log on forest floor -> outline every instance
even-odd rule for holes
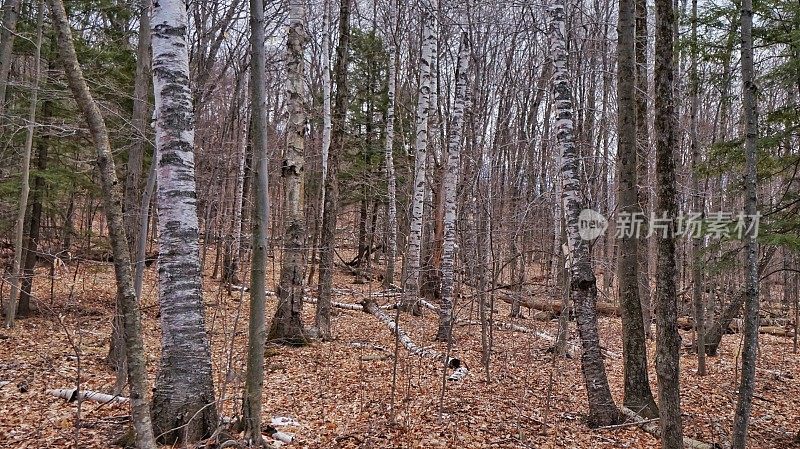
[[[781,326],[765,326],[763,325],[759,327],[759,333],[782,337],[794,337],[794,329]],[[679,317],[677,324],[680,329],[688,331],[693,330],[694,326],[694,322],[692,318],[688,317]],[[729,324],[728,331],[731,333],[737,333],[741,332],[741,319],[735,319]]]
[[[660,427],[656,420],[646,419],[636,413],[628,408],[623,406],[620,409],[623,415],[634,422],[638,424],[641,428],[655,437],[660,439]],[[717,444],[711,444],[699,441],[688,437],[683,437],[684,446],[691,449],[715,449],[719,447]],[[612,426],[608,428],[618,427],[620,426]]]
[[[540,300],[525,296],[521,293],[509,292],[498,290],[497,295],[500,299],[509,304],[513,304],[515,300],[520,305],[530,309],[553,313],[559,315],[563,307],[562,301],[556,300]],[[597,313],[602,316],[613,317],[619,316],[619,311],[618,307],[612,304],[604,303],[597,303],[596,306]]]
[[[88,390],[79,390],[72,388],[67,388],[65,389],[55,389],[47,390],[48,393],[57,397],[63,398],[70,402],[80,399],[83,400],[90,400],[105,403],[125,403],[129,401],[130,398],[111,395],[99,392]]]
[[[394,319],[389,316],[379,307],[373,301],[365,300],[363,310],[371,314],[384,324],[394,333],[396,333],[401,344],[412,354],[422,357],[430,358],[439,361],[444,361],[445,355],[433,349],[421,347],[415,344],[411,339],[397,324]],[[455,382],[461,380],[469,373],[467,367],[457,358],[453,357],[449,357],[447,361],[447,366],[455,371],[447,379]]]

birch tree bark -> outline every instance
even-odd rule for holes
[[[264,347],[266,336],[265,314],[266,302],[266,276],[270,203],[268,188],[267,117],[265,83],[266,63],[265,46],[265,20],[263,0],[250,0],[251,57],[250,78],[251,102],[251,135],[252,141],[254,211],[251,219],[252,245],[250,303],[248,335],[248,349],[245,388],[242,410],[245,438],[257,447],[262,443],[261,426],[262,395],[264,378]]]
[[[44,13],[44,6],[41,0],[38,2],[37,33],[34,67],[34,77],[32,81],[32,86],[25,145],[23,152],[21,172],[21,188],[15,227],[14,256],[12,269],[10,298],[7,304],[5,325],[8,329],[14,326],[20,292],[23,251],[23,237],[26,212],[30,187],[30,165],[36,116],[41,60],[42,28]]]
[[[0,32],[0,118],[5,114],[6,96],[8,80],[11,66],[13,46],[15,36],[16,24],[19,11],[19,0],[5,0],[3,7],[2,29]]]
[[[578,172],[578,156],[574,141],[573,107],[569,76],[567,66],[565,5],[559,0],[549,8],[550,20],[550,48],[554,69],[552,89],[554,99],[555,129],[562,160],[560,176],[571,260],[570,269],[570,290],[577,312],[577,325],[582,343],[581,366],[588,398],[589,412],[587,423],[592,427],[614,424],[619,421],[619,412],[612,398],[601,352],[597,324],[596,302],[597,298],[596,278],[592,270],[588,242],[581,238],[578,227],[579,216],[584,207],[580,194],[580,176]]]
[[[155,431],[164,444],[189,443],[203,439],[216,429],[217,419],[208,340],[205,328],[198,240],[199,234],[196,204],[194,137],[194,117],[190,87],[187,29],[187,13],[185,3],[179,0],[159,0],[153,7],[152,24],[153,76],[156,116],[156,141],[158,157],[157,182],[157,198],[159,261],[158,268],[162,339],[162,351],[153,398],[153,418]]]
[[[305,89],[305,67],[304,52],[308,37],[305,27],[305,14],[303,4],[298,1],[290,1],[289,6],[289,23],[286,60],[287,64],[286,94],[288,101],[287,141],[281,174],[284,179],[284,206],[285,232],[283,253],[278,290],[278,306],[271,324],[268,340],[291,345],[302,345],[306,343],[302,320],[303,291],[305,262],[304,239],[305,234],[304,207],[304,146],[306,122]]]
[[[384,285],[387,289],[394,284],[395,268],[397,253],[397,215],[396,192],[396,180],[393,156],[396,85],[397,46],[396,41],[396,31],[397,4],[396,0],[389,0],[389,14],[388,27],[391,31],[387,32],[386,44],[389,53],[388,70],[388,84],[385,147],[385,159],[387,183],[387,230],[386,273],[384,279]]]
[[[661,443],[664,449],[678,449],[683,447],[682,424],[680,409],[679,380],[679,363],[680,337],[677,326],[676,265],[676,245],[674,235],[674,222],[668,221],[662,235],[656,235],[658,251],[656,289],[656,368],[660,414]],[[655,64],[654,68],[655,88],[655,122],[657,205],[657,216],[673,220],[677,217],[677,209],[675,179],[676,175],[673,151],[676,146],[676,131],[677,127],[674,100],[674,41],[673,26],[675,19],[672,0],[655,0]]]
[[[431,78],[433,54],[436,44],[436,39],[434,27],[435,23],[434,17],[430,11],[424,8],[421,14],[422,28],[422,46],[419,69],[420,73],[416,117],[414,155],[414,178],[412,186],[413,191],[411,205],[410,227],[407,252],[405,260],[405,275],[404,288],[401,306],[402,310],[419,314],[419,308],[417,304],[420,288],[421,245],[424,201],[426,186],[426,170],[427,156],[428,122],[432,84]]]
[[[644,323],[642,318],[643,312],[639,294],[643,291],[640,287],[639,235],[628,235],[619,239],[620,252],[617,261],[618,290],[623,328],[624,390],[623,405],[650,419],[658,416],[658,409],[651,391],[648,378]],[[640,212],[638,193],[637,134],[637,123],[647,120],[646,111],[637,111],[635,96],[635,0],[619,0],[617,93],[618,129],[617,163],[618,183],[618,214],[625,214],[629,217],[637,217]],[[637,112],[645,114],[637,117]]]
[[[325,340],[331,339],[330,322],[330,310],[335,244],[335,235],[338,207],[338,157],[344,146],[346,126],[347,104],[347,74],[350,33],[350,14],[351,0],[342,0],[340,5],[339,18],[339,41],[336,52],[337,59],[334,72],[336,84],[334,111],[332,122],[331,147],[329,152],[328,171],[325,181],[325,194],[320,251],[319,284],[318,289],[318,301],[315,316],[315,325],[320,337]]]
[[[450,122],[450,132],[446,168],[442,185],[444,199],[443,238],[443,246],[441,266],[441,305],[439,315],[439,324],[436,339],[440,341],[446,341],[450,339],[454,319],[453,314],[453,299],[455,246],[456,228],[456,191],[457,183],[460,177],[460,159],[466,102],[470,53],[470,45],[467,32],[462,32],[456,69],[455,85],[455,97]]]
[[[747,240],[747,259],[745,284],[746,292],[744,315],[744,333],[742,355],[742,369],[732,435],[732,449],[745,449],[747,440],[747,432],[755,386],[755,379],[758,344],[759,312],[759,284],[758,255],[759,247],[756,237],[756,231],[744,236]],[[742,0],[741,13],[741,64],[743,87],[743,97],[742,101],[745,125],[745,212],[748,230],[755,225],[754,221],[757,213],[758,198],[757,193],[757,154],[758,120],[757,87],[755,81],[753,62],[753,0]]]
[[[98,106],[90,92],[77,58],[67,17],[62,0],[48,0],[50,11],[57,36],[57,42],[68,83],[76,102],[88,125],[97,154],[97,162],[103,193],[103,203],[107,221],[114,260],[114,266],[117,289],[117,295],[122,298],[121,304],[124,320],[126,351],[128,355],[127,371],[130,388],[131,416],[136,438],[136,446],[141,449],[155,449],[156,446],[147,398],[147,372],[141,328],[141,317],[132,283],[130,256],[127,245],[122,205],[123,197],[117,177],[106,126]]]

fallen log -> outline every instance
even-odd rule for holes
[[[793,337],[794,333],[793,329],[782,326],[759,326],[759,333],[782,337]],[[677,323],[679,328],[686,331],[694,330],[694,320],[690,317],[679,317]],[[728,330],[731,333],[739,333],[741,330],[741,319],[733,319],[729,325]]]
[[[564,304],[559,300],[543,300],[531,298],[518,293],[514,293],[497,290],[497,297],[508,304],[512,304],[516,301],[520,305],[530,309],[553,313],[553,314],[560,315]],[[596,306],[597,313],[602,316],[615,317],[619,316],[619,310],[617,306],[607,303],[597,303]]]
[[[421,347],[415,344],[411,338],[398,326],[394,319],[389,316],[372,301],[366,300],[363,305],[363,309],[374,316],[388,327],[391,331],[397,335],[400,342],[409,352],[417,356],[429,358],[440,361],[445,360],[445,356],[439,352],[433,349]],[[447,379],[453,381],[458,381],[464,378],[468,373],[467,367],[458,358],[452,357],[447,358],[447,366],[451,369],[455,370]]]
[[[129,401],[129,398],[125,397],[111,395],[99,392],[88,390],[79,390],[72,388],[65,389],[55,389],[47,390],[48,393],[57,397],[63,398],[70,402],[80,399],[83,400],[90,400],[105,403],[125,403]]]
[[[623,414],[634,422],[638,423],[642,429],[649,433],[656,438],[660,438],[660,426],[654,421],[658,420],[649,420],[644,418],[633,411],[626,407],[622,406],[620,409]],[[719,446],[715,444],[711,444],[699,441],[685,436],[683,439],[684,446],[691,449],[715,449]]]

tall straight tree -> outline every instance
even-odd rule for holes
[[[450,338],[454,319],[453,308],[454,269],[456,226],[456,189],[458,180],[460,176],[460,158],[467,93],[468,75],[470,55],[470,45],[467,32],[462,32],[456,69],[455,85],[455,95],[450,124],[450,132],[446,165],[442,187],[444,198],[444,215],[443,220],[444,232],[443,249],[441,267],[441,304],[438,330],[436,338],[440,341],[446,341]]]
[[[19,0],[6,0],[3,4],[2,30],[0,30],[0,116],[4,116],[5,112],[7,87],[11,67],[13,46],[16,34],[16,25],[19,12]]]
[[[745,236],[747,240],[746,287],[744,331],[741,378],[733,426],[732,449],[746,449],[747,429],[749,421],[755,385],[756,364],[758,340],[759,316],[759,294],[758,245],[755,229],[758,200],[757,195],[757,153],[758,119],[757,91],[753,63],[753,0],[742,0],[741,13],[741,64],[743,87],[743,107],[745,126],[744,148],[745,152],[745,209],[747,228],[753,230]]]
[[[428,4],[423,4],[421,13],[422,29],[422,37],[420,62],[419,67],[419,84],[416,115],[414,154],[414,177],[412,187],[410,226],[408,241],[408,246],[405,259],[405,280],[401,308],[406,311],[418,313],[418,299],[420,288],[420,271],[424,201],[426,186],[426,167],[427,159],[428,123],[430,110],[432,83],[432,70],[433,54],[436,47],[435,21]]]
[[[619,412],[611,395],[600,346],[597,324],[597,313],[596,309],[597,293],[596,279],[591,264],[588,241],[582,239],[579,233],[579,217],[584,207],[580,194],[581,177],[579,171],[578,152],[575,146],[572,93],[567,64],[566,39],[566,22],[564,0],[557,0],[550,8],[550,50],[554,68],[552,90],[554,109],[555,131],[561,154],[560,181],[562,186],[562,199],[565,210],[567,238],[571,261],[570,270],[570,293],[577,312],[577,325],[582,343],[581,366],[588,398],[589,410],[587,421],[590,427],[614,424],[619,421]]]
[[[618,288],[623,329],[624,386],[624,405],[642,415],[650,418],[658,416],[658,409],[649,385],[647,369],[647,358],[639,283],[639,235],[630,234],[618,239],[620,251],[617,261]],[[617,80],[618,140],[617,160],[618,182],[618,208],[620,216],[625,215],[633,221],[640,213],[637,178],[637,121],[646,121],[647,115],[636,117],[635,84],[635,45],[634,0],[620,0],[618,24],[618,76]]]
[[[388,68],[388,100],[386,117],[385,144],[384,150],[387,182],[387,230],[386,273],[384,279],[385,286],[389,287],[394,283],[395,271],[395,262],[397,250],[397,215],[396,192],[396,181],[393,154],[396,91],[397,39],[396,33],[397,1],[389,0],[389,17],[386,44],[389,53]]]
[[[157,200],[159,257],[158,276],[162,333],[162,350],[153,398],[153,420],[155,430],[164,444],[191,443],[210,435],[218,426],[209,345],[205,324],[201,282],[201,270],[198,244],[199,236],[195,179],[194,116],[190,83],[187,32],[187,12],[185,3],[180,0],[159,0],[153,7],[152,19],[153,83],[155,95],[155,123],[158,160],[157,179]]]
[[[338,157],[344,147],[346,127],[347,103],[347,84],[349,44],[350,38],[350,6],[352,0],[341,0],[339,15],[339,41],[336,52],[336,60],[334,72],[336,89],[332,119],[331,145],[328,156],[328,171],[325,181],[325,193],[320,252],[318,299],[315,317],[315,322],[319,335],[323,339],[331,339],[330,318],[331,299],[335,244],[335,235],[338,207]]]
[[[304,239],[305,233],[304,212],[304,146],[306,122],[305,101],[305,47],[308,36],[305,27],[305,16],[303,3],[294,0],[289,2],[289,23],[286,59],[287,68],[286,93],[288,104],[287,139],[281,173],[284,180],[284,202],[285,232],[283,255],[278,288],[278,306],[271,324],[268,340],[288,344],[302,345],[306,342],[302,320],[303,289],[305,262]]]
[[[247,367],[244,396],[242,410],[245,438],[257,447],[262,444],[261,425],[262,396],[264,377],[264,347],[266,335],[265,315],[266,301],[266,276],[270,203],[268,188],[267,117],[265,83],[266,63],[265,46],[265,20],[263,0],[250,0],[251,55],[250,78],[251,106],[251,132],[254,171],[253,175],[254,212],[251,220],[252,248]]]
[[[672,0],[655,0],[655,122],[657,201],[658,216],[666,217],[668,226],[658,238],[658,249],[656,291],[656,370],[658,381],[658,390],[662,447],[666,449],[678,449],[683,447],[679,386],[679,363],[680,337],[677,326],[676,261],[675,227],[672,221],[677,215],[674,151],[676,144],[676,116],[673,96],[675,67],[673,26],[675,19]]]
[[[114,261],[117,294],[121,299],[126,349],[128,356],[127,370],[130,388],[131,416],[136,438],[136,444],[139,449],[155,449],[156,445],[147,397],[147,371],[142,334],[141,318],[132,280],[130,255],[128,250],[122,205],[123,196],[117,176],[106,125],[98,105],[93,98],[85,79],[77,58],[67,15],[61,0],[48,0],[60,55],[70,89],[81,112],[88,125],[97,156],[97,163],[103,194],[103,204],[106,216]]]

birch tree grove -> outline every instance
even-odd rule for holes
[[[454,249],[456,234],[456,187],[460,173],[460,157],[465,106],[467,99],[467,89],[470,52],[470,45],[467,33],[461,33],[455,79],[456,81],[454,102],[451,118],[446,167],[442,186],[444,198],[444,236],[441,269],[441,297],[440,320],[436,338],[441,341],[448,341],[452,335],[454,296],[453,298],[455,253]]]
[[[566,220],[570,263],[570,294],[575,305],[577,324],[583,348],[581,356],[581,367],[589,404],[589,414],[587,421],[590,427],[612,425],[618,422],[619,414],[612,397],[601,352],[597,324],[597,312],[596,308],[597,294],[596,279],[592,270],[587,241],[582,239],[579,233],[579,217],[584,206],[579,195],[581,174],[579,173],[578,156],[574,141],[573,104],[567,61],[566,42],[566,21],[564,4],[557,0],[549,9],[550,23],[549,27],[551,56],[554,69],[552,89],[555,127],[556,136],[561,155],[560,179]]]
[[[196,205],[194,134],[194,121],[187,46],[187,11],[183,1],[161,0],[154,4],[151,25],[153,60],[153,83],[155,94],[155,123],[158,160],[157,179],[157,204],[159,247],[159,289],[162,332],[162,350],[153,398],[153,419],[155,431],[161,441],[167,444],[197,441],[210,435],[218,425],[208,339],[205,327],[198,242],[199,232]]]
[[[461,449],[550,447],[787,448],[800,444],[800,382],[794,381],[800,361],[800,4],[795,0],[655,0],[514,2],[418,0],[210,1],[0,0],[0,308],[0,446],[68,448],[455,447]]]

